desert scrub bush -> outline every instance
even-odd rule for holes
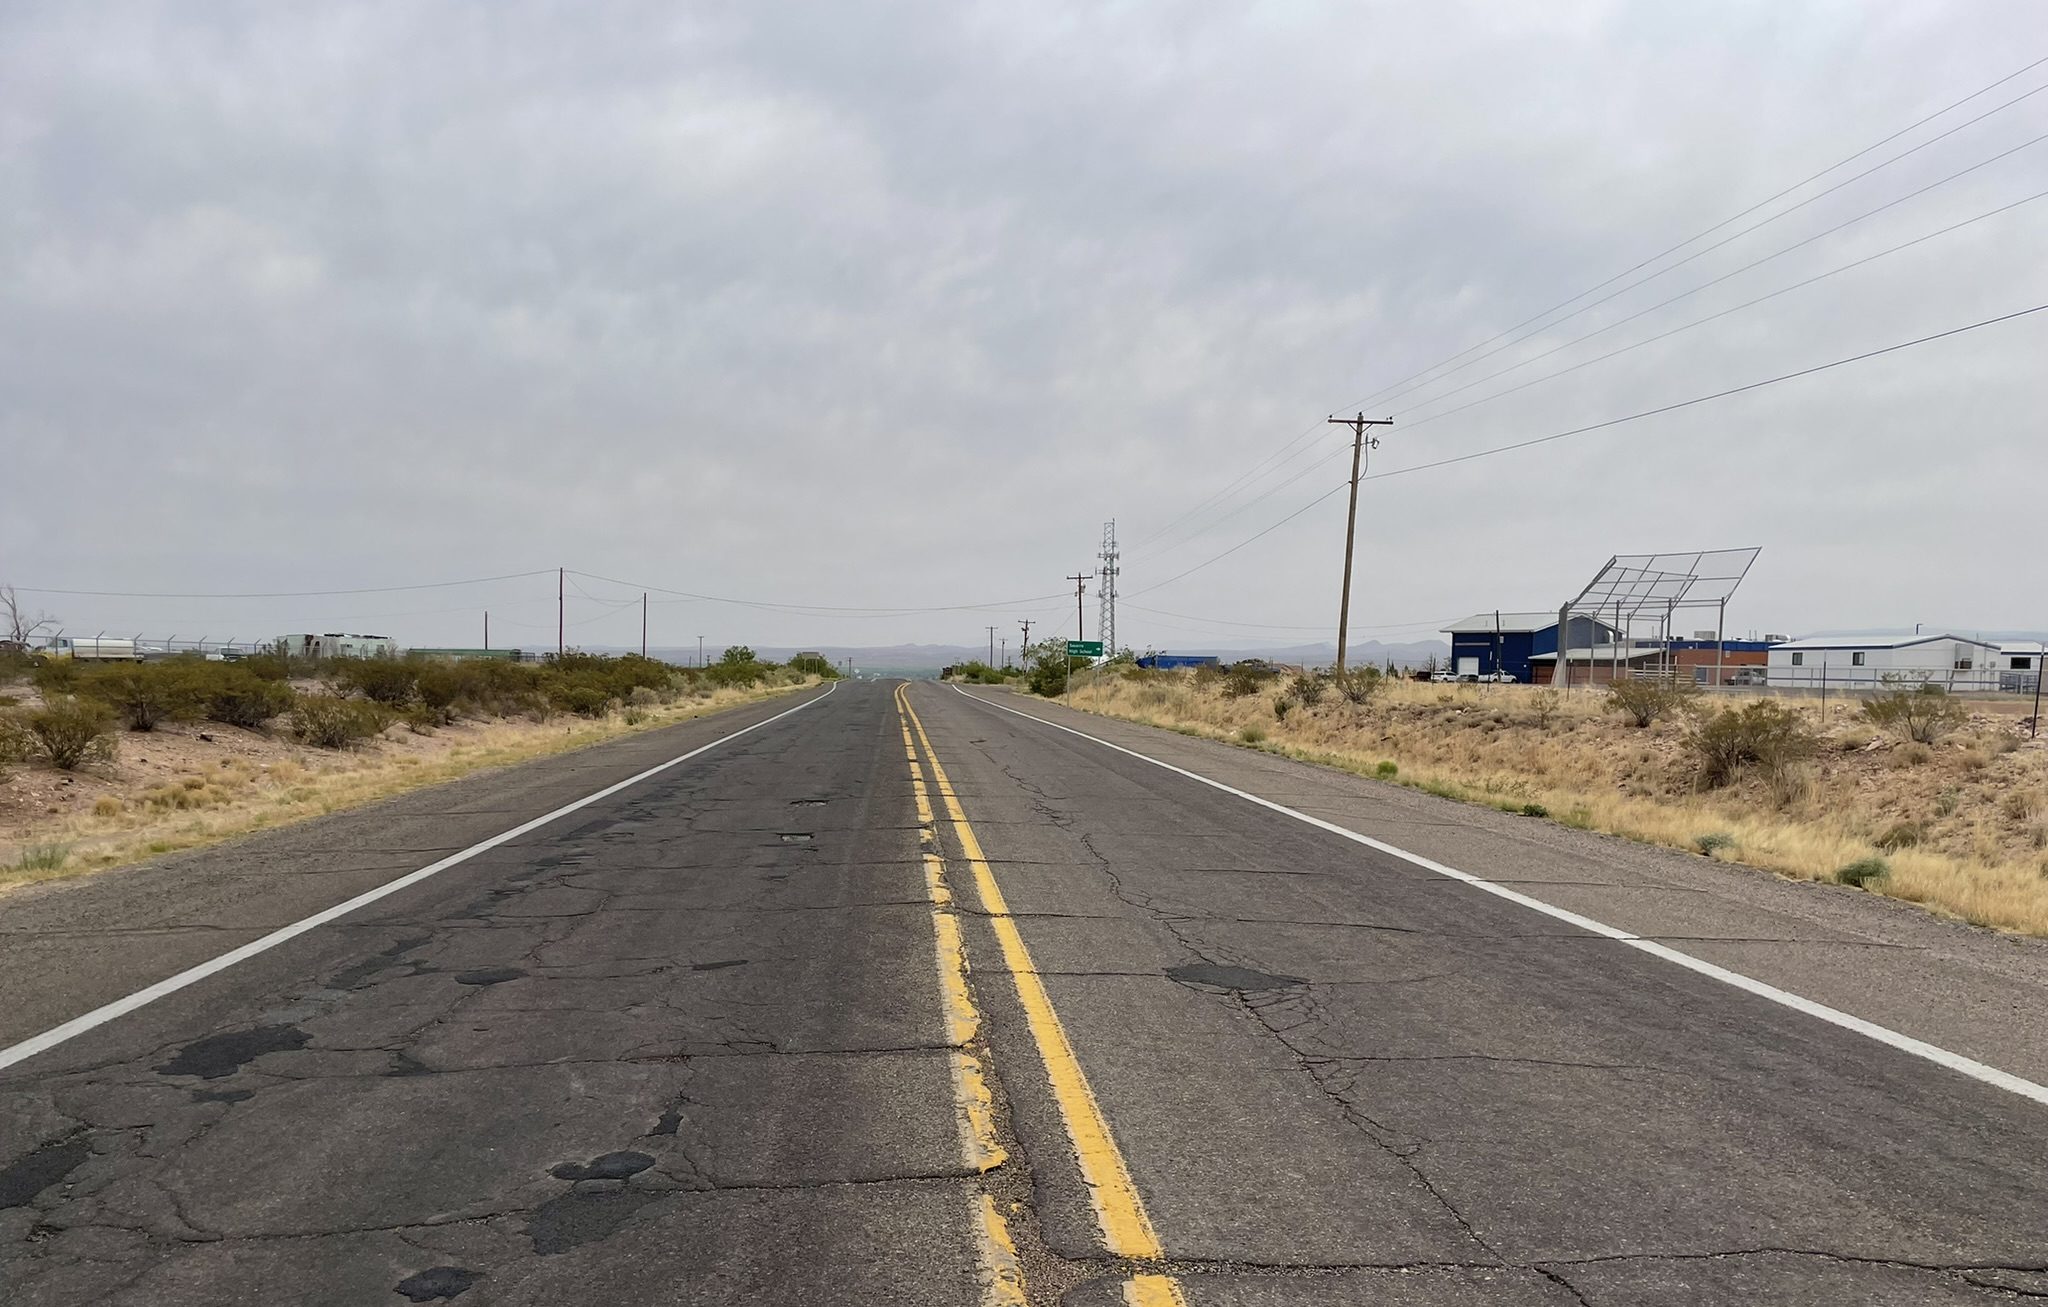
[[[1255,725],[1249,725],[1239,730],[1238,737],[1242,743],[1254,745],[1262,742],[1268,737],[1263,728]]]
[[[442,726],[447,724],[443,711],[421,702],[399,711],[398,716],[411,734],[419,736],[432,736]]]
[[[1934,811],[1937,817],[1953,816],[1961,804],[1962,792],[1958,787],[1951,786],[1943,789],[1937,796],[1934,803]]]
[[[1770,700],[1760,700],[1739,708],[1727,708],[1695,718],[1684,742],[1693,764],[1696,784],[1705,790],[1729,785],[1744,768],[1755,767],[1774,777],[1813,756],[1821,746],[1817,736],[1799,713]]]
[[[1861,888],[1889,877],[1891,867],[1886,859],[1876,856],[1868,856],[1854,861],[1838,869],[1833,876],[1838,884]]]
[[[1702,856],[1713,857],[1718,851],[1735,848],[1737,842],[1733,835],[1725,832],[1710,832],[1696,836],[1692,844]]]
[[[1381,779],[1392,779],[1399,774],[1399,766],[1391,760],[1383,760],[1376,765],[1375,775]]]
[[[1330,683],[1345,701],[1356,706],[1363,706],[1372,700],[1385,686],[1390,679],[1377,667],[1366,666],[1347,669],[1341,673],[1332,673]]]
[[[664,700],[663,695],[651,687],[640,685],[632,688],[624,700],[629,708],[647,710],[659,706]]]
[[[47,698],[42,707],[17,714],[15,721],[24,754],[60,770],[72,771],[112,761],[116,753],[115,718],[111,709],[97,701],[69,695],[59,695]]]
[[[1660,718],[1672,716],[1692,702],[1697,693],[1689,682],[1667,681],[1632,678],[1615,682],[1610,686],[1606,701],[1608,708],[1625,716],[1638,728],[1647,728]]]
[[[1305,673],[1292,678],[1288,687],[1287,695],[1304,707],[1312,707],[1321,701],[1329,684],[1323,677]]]
[[[1912,820],[1903,820],[1890,825],[1873,840],[1876,847],[1887,852],[1894,852],[1919,845],[1926,837],[1927,832],[1923,824]]]
[[[418,695],[421,670],[427,665],[423,659],[365,658],[334,659],[329,678],[338,693],[353,692],[372,702],[392,708],[402,708],[413,702]]]
[[[1968,723],[1968,709],[1939,686],[1924,684],[1911,689],[1896,688],[1875,695],[1862,704],[1862,715],[1875,726],[1892,732],[1906,739],[1926,746]]]
[[[1915,741],[1909,741],[1892,752],[1891,761],[1893,766],[1902,768],[1923,766],[1932,761],[1934,757],[1932,748],[1928,745]]]
[[[1276,720],[1284,723],[1292,709],[1296,706],[1296,701],[1286,693],[1275,697],[1272,705]]]
[[[378,703],[330,694],[307,694],[299,697],[288,716],[292,733],[303,742],[319,748],[342,749],[378,736],[390,723],[389,709]]]
[[[199,716],[205,700],[201,677],[206,664],[179,659],[153,663],[97,666],[81,670],[78,681],[78,694],[108,705],[118,715],[129,731],[150,732],[164,722],[190,720]]]
[[[2021,789],[2008,792],[2001,801],[2000,807],[2005,816],[2015,821],[2024,822],[2043,809],[2043,796],[2035,791]]]
[[[266,679],[243,667],[231,665],[217,668],[205,679],[203,716],[213,722],[254,730],[291,709],[295,696],[290,687],[279,681]]]
[[[92,810],[94,817],[109,818],[120,816],[126,809],[126,805],[121,799],[111,795],[103,795],[95,801]]]
[[[1259,692],[1264,683],[1275,678],[1280,674],[1269,665],[1259,660],[1245,660],[1231,666],[1224,676],[1223,695],[1234,699],[1248,697]]]
[[[826,681],[839,679],[842,673],[822,656],[806,656],[800,655],[791,659],[786,666],[791,670],[803,676],[817,676]]]
[[[607,715],[617,701],[603,683],[586,680],[561,680],[550,686],[548,693],[549,702],[557,710],[588,718],[599,718]]]
[[[69,861],[70,846],[58,843],[35,843],[24,846],[11,869],[16,872],[46,872],[60,870]]]

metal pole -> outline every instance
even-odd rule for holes
[[[648,656],[648,594],[643,591],[643,613],[641,655],[644,660]]]
[[[996,626],[990,624],[987,628],[989,639],[989,661],[991,666],[994,666],[996,635],[995,637]]]
[[[1561,687],[1568,693],[1570,686],[1570,675],[1568,654],[1569,646],[1569,634],[1570,604],[1560,608],[1557,643],[1557,660],[1553,675],[1553,687],[1560,684],[1559,678],[1562,677]]]
[[[565,568],[558,570],[558,659],[565,653]]]
[[[697,668],[702,669],[704,665],[704,646],[705,636],[701,634],[697,637],[699,642],[698,659]]]
[[[1354,456],[1349,486],[1349,499],[1339,626],[1334,671],[1340,676],[1344,673],[1348,638],[1348,616],[1351,596],[1358,490],[1365,464],[1366,428],[1373,425],[1393,425],[1393,419],[1375,420],[1365,419],[1361,410],[1353,419],[1328,418],[1328,423],[1353,427],[1354,435]],[[1376,438],[1371,443],[1375,448],[1378,442]]]
[[[2048,653],[2048,642],[2044,642],[2041,649],[2033,659],[2036,684],[2034,700],[2034,708],[2030,738],[2037,738],[2039,734],[2041,713],[2042,683],[2044,675],[2048,675],[2048,669],[2044,669],[2043,663],[2048,660],[2043,655]]]
[[[1725,619],[1726,597],[1719,600],[1716,632],[1717,648],[1715,683],[1717,689],[1724,684],[1725,634]]]
[[[489,623],[489,615],[488,610],[485,610],[483,616],[483,648],[488,653],[490,646]]]

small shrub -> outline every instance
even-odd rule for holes
[[[210,680],[205,693],[204,715],[210,721],[251,730],[259,729],[268,721],[289,711],[296,697],[290,687],[280,681],[265,679],[240,666],[221,668]]]
[[[2015,821],[2026,821],[2042,809],[2043,803],[2042,794],[2028,790],[2015,790],[2006,794],[2001,801],[2001,810],[2005,816]]]
[[[1894,689],[1875,695],[1862,705],[1862,715],[1876,726],[1923,745],[1931,744],[1968,722],[1968,709],[1939,686],[1924,684],[1912,689]]]
[[[1858,888],[1864,888],[1889,876],[1890,866],[1886,859],[1876,856],[1870,856],[1851,862],[1836,871],[1834,878],[1837,883]]]
[[[1646,728],[1662,717],[1670,716],[1692,701],[1697,693],[1690,682],[1665,682],[1660,680],[1632,678],[1615,682],[1610,686],[1607,699],[1608,707],[1628,717],[1637,728]]]
[[[1696,781],[1701,788],[1712,789],[1729,784],[1745,767],[1756,767],[1773,776],[1816,754],[1820,742],[1799,712],[1770,700],[1760,700],[1739,708],[1727,708],[1696,719],[1685,741],[1694,764]]]
[[[1908,742],[1892,752],[1892,764],[1897,767],[1916,767],[1925,765],[1933,760],[1934,755],[1932,750],[1927,744],[1916,742]]]
[[[419,736],[432,736],[440,726],[446,724],[442,710],[420,702],[402,710],[398,715],[410,733]]]
[[[1345,701],[1355,706],[1364,706],[1386,686],[1388,678],[1379,668],[1367,666],[1346,669],[1342,674],[1332,674],[1331,683]]]
[[[114,713],[101,702],[60,694],[47,700],[41,708],[22,714],[18,719],[28,755],[60,770],[75,771],[87,766],[111,762],[116,752]]]
[[[623,712],[623,721],[626,726],[633,727],[641,725],[651,719],[651,714],[643,708],[628,705]]]
[[[606,685],[588,680],[562,680],[549,689],[549,702],[558,710],[589,718],[601,718],[608,714],[615,701]]]
[[[1920,844],[1927,835],[1924,826],[1916,821],[1906,820],[1895,823],[1879,834],[1873,842],[1877,847],[1887,852],[1894,852]]]
[[[1532,698],[1536,723],[1539,729],[1548,730],[1562,706],[1562,697],[1559,691],[1552,689],[1545,689],[1535,693]]]
[[[1267,663],[1259,660],[1245,660],[1229,667],[1224,679],[1223,692],[1226,697],[1235,699],[1247,697],[1258,692],[1264,683],[1277,677],[1279,673]]]
[[[1295,700],[1284,694],[1276,697],[1273,703],[1273,709],[1277,720],[1284,723],[1289,713],[1295,705]]]
[[[651,687],[643,685],[635,685],[628,694],[625,701],[630,708],[649,709],[654,708],[664,701],[662,694]]]
[[[1773,801],[1780,809],[1789,808],[1812,798],[1815,782],[1813,770],[1804,764],[1790,763],[1766,768],[1765,773]]]
[[[100,797],[95,801],[92,811],[95,816],[103,818],[111,818],[121,815],[125,810],[125,805],[121,799],[110,795]]]
[[[1961,800],[1961,790],[1956,787],[1947,787],[1940,792],[1934,803],[1934,811],[1937,817],[1947,817],[1952,815],[1958,810]]]
[[[1329,684],[1323,677],[1305,673],[1292,678],[1287,693],[1295,701],[1305,707],[1312,707],[1321,701]]]
[[[1719,851],[1736,847],[1737,842],[1733,836],[1725,832],[1709,832],[1696,837],[1693,842],[1695,847],[1702,856],[1712,857]]]
[[[336,660],[332,675],[333,683],[339,690],[356,692],[372,702],[392,708],[403,708],[418,698],[421,673],[427,665],[423,659],[352,658]]]
[[[1521,805],[1517,810],[1520,815],[1537,818],[1546,818],[1550,815],[1548,808],[1539,803],[1529,802]]]
[[[57,843],[37,843],[24,846],[11,869],[17,872],[46,872],[60,870],[69,860],[70,846]]]
[[[1383,760],[1375,767],[1375,775],[1382,779],[1393,779],[1399,774],[1399,766],[1391,760]]]
[[[291,711],[289,719],[293,735],[315,748],[342,749],[378,736],[390,723],[388,711],[380,704],[329,694],[308,694],[300,697]]]
[[[98,666],[84,670],[79,679],[79,694],[106,704],[120,716],[128,731],[148,733],[164,722],[190,720],[199,716],[205,699],[196,665],[183,659],[154,663]]]
[[[1243,727],[1238,734],[1239,740],[1246,744],[1258,744],[1266,739],[1266,732],[1261,728],[1255,725]]]
[[[1592,811],[1585,806],[1575,806],[1557,818],[1560,824],[1573,829],[1584,830],[1592,830],[1594,823]]]

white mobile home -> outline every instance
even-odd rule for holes
[[[397,653],[396,641],[389,636],[346,633],[325,633],[321,634],[297,634],[280,637],[279,642],[291,657],[313,659],[394,657]]]
[[[1950,634],[1888,636],[1816,636],[1775,645],[1768,650],[1767,683],[1773,689],[1874,689],[1889,685],[1933,684],[1954,691],[1994,691],[2000,689],[2004,661],[1998,644]]]
[[[2032,694],[2036,692],[2042,672],[2044,656],[2048,656],[2048,644],[2038,641],[2002,641],[1997,665],[2000,669],[2001,688],[2009,692]]]

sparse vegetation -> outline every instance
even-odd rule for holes
[[[71,850],[68,845],[50,842],[25,845],[10,869],[17,873],[51,872],[61,869],[69,859]]]
[[[1719,852],[1736,848],[1737,842],[1734,837],[1726,832],[1709,832],[1697,836],[1693,842],[1694,846],[1702,856],[1712,857]]]
[[[1868,698],[1861,708],[1863,716],[1875,725],[1916,743],[1930,745],[1961,727],[1968,719],[1967,709],[1940,686],[1924,684],[1910,689],[1894,688]]]
[[[1756,767],[1768,777],[1783,777],[1790,767],[1813,756],[1819,749],[1819,739],[1800,713],[1772,700],[1758,700],[1740,708],[1726,708],[1700,716],[1687,736],[1687,745],[1693,758],[1697,785],[1704,790],[1728,785],[1746,767]]]
[[[1869,856],[1857,860],[1843,866],[1835,872],[1834,878],[1837,883],[1858,888],[1866,888],[1877,882],[1889,878],[1891,871],[1890,863],[1883,857]]]
[[[1659,719],[1675,715],[1697,698],[1697,692],[1690,682],[1669,681],[1647,678],[1632,678],[1614,682],[1609,689],[1607,699],[1608,706],[1628,718],[1638,728],[1647,728]]]
[[[1823,723],[1817,701],[1703,695],[1695,710],[1644,730],[1609,710],[1604,694],[1506,686],[1475,691],[1397,680],[1381,685],[1369,714],[1319,707],[1274,718],[1272,684],[1260,696],[1225,696],[1223,672],[1174,672],[1136,683],[1120,678],[1084,678],[1071,693],[1076,706],[1238,744],[1247,726],[1260,733],[1259,748],[1349,770],[1442,797],[1515,813],[1533,802],[1558,823],[1699,853],[1798,878],[1832,882],[1841,866],[1879,855],[1891,870],[1867,888],[1972,922],[2048,935],[2048,752],[2015,731],[2013,705],[1967,701],[1969,726],[1935,745],[1892,739],[1858,714]],[[1719,784],[1703,785],[1701,743],[1710,744]]]
[[[102,703],[68,695],[49,696],[40,708],[19,712],[16,728],[27,756],[59,770],[74,771],[111,762],[116,754],[114,714]]]
[[[343,749],[380,735],[391,722],[390,710],[380,703],[328,694],[301,695],[290,714],[290,729],[299,740],[318,748]]]

